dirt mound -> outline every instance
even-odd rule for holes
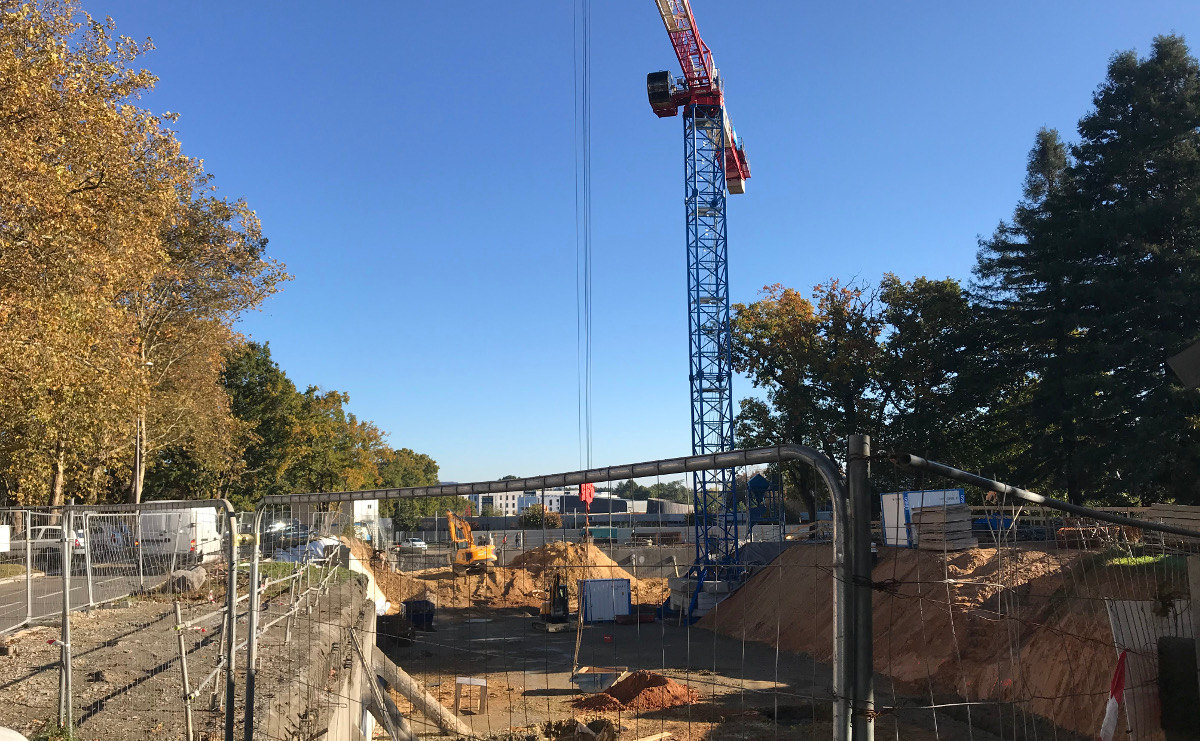
[[[1063,728],[1087,735],[1096,733],[1096,699],[1105,697],[1116,658],[1103,598],[1150,599],[1171,585],[1155,579],[1136,579],[1105,562],[1102,554],[1063,550],[1051,551],[1023,548],[975,549],[948,554],[896,548],[880,549],[880,560],[873,572],[874,652],[877,671],[901,683],[933,684],[971,701],[1023,701],[1029,710],[1051,720]],[[696,624],[733,637],[761,642],[828,662],[832,659],[832,551],[828,545],[800,545],[790,548]]]
[[[661,604],[669,594],[665,579],[655,578],[637,579],[592,543],[551,542],[518,555],[509,562],[509,569],[522,569],[538,578],[538,584],[548,591],[555,575],[560,575],[566,583],[570,596],[575,599],[578,595],[578,579],[628,579],[631,586],[633,604]]]
[[[662,675],[644,670],[639,670],[616,683],[606,691],[577,700],[574,704],[577,708],[596,711],[637,710],[659,710],[694,703],[699,699],[699,692]]]
[[[398,611],[403,601],[420,599],[427,600],[440,607],[463,608],[467,607],[538,608],[548,595],[549,575],[561,567],[572,597],[577,597],[577,579],[592,578],[626,578],[630,580],[632,601],[636,604],[661,604],[668,593],[665,579],[635,579],[590,543],[586,549],[574,544],[551,544],[555,546],[569,545],[570,549],[548,549],[550,555],[544,557],[547,565],[535,570],[519,566],[495,567],[484,573],[457,577],[449,566],[408,572],[394,570],[382,560],[374,560],[371,548],[357,540],[349,540],[349,545],[354,556],[370,568],[380,589],[392,604],[393,611]],[[599,565],[575,565],[584,558],[593,561]],[[555,563],[555,552],[562,550],[562,564]],[[604,566],[604,560],[613,567]],[[522,556],[529,557],[531,550]]]
[[[356,540],[347,540],[352,553],[361,563],[370,568],[380,589],[391,603],[393,611],[399,611],[402,602],[409,600],[428,600],[438,606],[459,608],[475,606],[500,607],[538,607],[545,598],[545,593],[530,573],[521,569],[493,568],[488,573],[457,577],[449,566],[415,571],[397,571],[380,559],[373,559],[372,548]]]
[[[634,578],[604,552],[591,543],[552,542],[518,555],[509,564],[509,568],[523,568],[537,575],[547,572],[561,572],[573,582],[579,579]]]
[[[613,712],[625,710],[625,706],[620,701],[608,694],[602,692],[596,694],[587,696],[574,701],[572,705],[578,709],[601,712]]]

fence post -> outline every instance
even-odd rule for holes
[[[297,604],[296,593],[296,583],[301,579],[303,574],[299,571],[295,571],[290,582],[289,610],[286,623],[284,645],[290,645]],[[303,563],[303,559],[297,563]]]
[[[31,625],[34,618],[33,611],[32,580],[33,561],[32,558],[32,543],[31,539],[32,529],[31,517],[25,516],[25,556],[26,568],[25,572],[26,592],[26,622]]]
[[[136,528],[136,543],[138,567],[139,586],[142,593],[145,593],[145,588],[142,539],[143,535],[142,530],[142,513],[138,511],[135,516]]]
[[[84,539],[83,537],[85,569],[85,577],[86,589],[88,601],[87,606],[89,610],[95,603],[93,589],[93,578],[91,556],[91,513],[84,513]]]
[[[870,437],[863,435],[850,435],[847,465],[851,528],[849,553],[853,569],[853,580],[851,585],[853,610],[853,637],[854,685],[852,689],[851,726],[853,741],[874,741],[873,676],[873,619],[871,544],[871,503],[869,480]]]
[[[258,585],[259,575],[260,551],[257,540],[263,509],[256,509],[254,531],[257,538],[250,561],[249,578],[247,659],[245,691],[244,741],[253,741],[257,646],[258,641],[259,589]]]
[[[851,524],[849,517],[847,496],[844,489],[830,492],[833,509],[833,595],[832,607],[833,629],[832,681],[833,709],[833,741],[851,741],[850,701],[853,690],[853,660],[852,629],[853,625],[852,592],[849,587],[852,572],[850,555],[848,551]]]
[[[227,522],[230,534],[227,550],[226,622],[223,636],[225,653],[226,682],[225,701],[225,724],[224,737],[225,741],[234,741],[236,684],[235,672],[236,642],[237,575],[238,547],[236,542],[237,524],[236,516],[231,506],[226,503]],[[252,544],[257,551],[257,523],[255,523]]]
[[[177,634],[177,641],[179,653],[182,678],[182,685],[185,713],[185,729],[187,741],[194,741],[194,734],[192,712],[192,699],[187,664],[187,655],[184,637],[184,630],[180,602],[175,599],[174,604],[176,619],[175,629]]]
[[[73,540],[73,514],[69,506],[64,508],[61,529],[62,536],[61,551],[61,566],[63,591],[60,641],[60,699],[59,726],[69,730],[73,727],[72,690],[71,684],[70,609],[70,598]]]

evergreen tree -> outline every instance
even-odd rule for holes
[[[1090,463],[1112,475],[1100,477],[1099,495],[1126,495],[1144,502],[1166,499],[1193,502],[1199,497],[1196,483],[1200,468],[1200,397],[1184,389],[1165,366],[1165,359],[1200,338],[1200,67],[1180,36],[1156,37],[1149,57],[1140,60],[1132,51],[1113,56],[1106,81],[1094,95],[1095,109],[1079,122],[1080,143],[1074,150],[1074,170],[1080,214],[1078,240],[1088,248],[1087,263],[1095,274],[1086,287],[1081,341],[1085,354],[1102,369],[1086,400],[1103,456]]]
[[[981,244],[975,292],[985,309],[998,374],[991,418],[1012,454],[1017,481],[1064,493],[1072,500],[1195,501],[1200,452],[1200,397],[1183,389],[1165,367],[1165,359],[1200,337],[1200,78],[1200,68],[1179,36],[1156,37],[1150,56],[1141,60],[1131,51],[1113,56],[1106,80],[1093,96],[1094,109],[1079,122],[1080,143],[1068,150],[1054,131],[1041,130],[1029,158],[1024,196],[1012,219]]]

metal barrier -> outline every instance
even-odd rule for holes
[[[234,654],[236,579],[236,538],[230,536],[233,511],[225,500],[155,502],[136,505],[65,506],[57,509],[0,509],[0,524],[10,532],[7,552],[0,551],[7,578],[0,581],[0,634],[12,669],[0,695],[0,724],[33,730],[55,725],[68,735],[81,725],[103,736],[107,725],[124,732],[135,714],[149,714],[145,734],[178,731],[184,738],[195,739],[198,731],[232,741],[236,681]],[[194,590],[200,575],[196,565],[225,571],[226,581]],[[189,663],[194,671],[208,664],[213,667],[196,687],[190,686]],[[200,711],[193,707],[195,700],[207,690],[212,701]],[[224,693],[215,682],[221,673],[225,676]]]
[[[835,466],[819,452],[803,446],[789,445],[617,466],[530,478],[443,486],[267,497],[260,504],[253,529],[263,543],[250,560],[250,582],[257,584],[264,569],[278,570],[280,554],[290,561],[301,543],[324,542],[323,547],[346,546],[347,567],[365,576],[332,580],[339,585],[317,601],[318,617],[300,612],[291,645],[276,644],[264,655],[258,645],[267,639],[262,616],[276,610],[270,600],[250,600],[244,740],[326,732],[369,734],[374,719],[398,733],[422,716],[427,729],[475,738],[507,729],[561,723],[572,711],[536,707],[541,693],[560,693],[565,678],[547,665],[539,671],[529,663],[529,653],[541,650],[540,642],[518,650],[529,621],[505,611],[537,609],[555,579],[567,588],[577,616],[589,612],[575,588],[577,579],[617,572],[630,586],[629,603],[658,607],[667,601],[669,579],[638,579],[611,560],[601,565],[537,562],[553,550],[572,551],[555,537],[539,537],[543,553],[526,552],[518,565],[458,577],[446,565],[406,572],[400,562],[358,540],[342,507],[353,501],[527,490],[800,460],[812,464],[831,491],[839,522],[847,523],[850,512],[845,482]],[[871,593],[869,585],[855,582],[845,536],[821,547],[820,561],[796,567],[793,576],[836,576],[824,583],[835,607],[824,642],[836,665],[832,674],[807,660],[785,674],[795,679],[798,689],[763,689],[755,702],[804,709],[841,739],[851,739],[851,714],[870,719],[870,672],[860,681],[857,666],[871,666],[870,645],[853,646],[848,642],[870,624],[871,612],[856,609],[853,601]],[[705,642],[696,643],[685,605],[682,616],[661,620],[660,650],[638,651],[642,666],[710,691],[713,702],[737,702],[729,691],[747,679],[747,667],[721,666],[731,676],[720,681],[693,662]],[[571,678],[594,690],[584,659],[600,660],[588,632],[570,625],[576,643]],[[476,717],[463,718],[445,707],[459,702],[464,689],[489,695],[502,690],[501,702],[479,703]],[[278,670],[298,650],[322,671],[287,675]],[[752,723],[778,729],[787,722],[763,707],[750,708],[743,706]],[[415,627],[436,614],[450,616],[445,633],[425,634]],[[405,670],[390,662],[387,651],[421,646],[421,655],[404,660]],[[630,709],[636,728],[653,727],[655,719]],[[631,628],[641,640],[651,640],[639,617]],[[375,694],[375,677],[387,679],[387,696]],[[395,601],[406,601],[405,615],[395,616]],[[869,529],[869,513],[859,512],[858,522]],[[818,706],[831,701],[837,708],[830,715]],[[719,604],[711,610],[714,624],[724,608]],[[683,716],[686,725],[712,722]],[[299,535],[295,543],[274,532]],[[612,646],[612,637],[605,635],[599,645]],[[662,654],[662,665],[646,659]],[[401,706],[414,714],[402,718]],[[691,603],[701,591],[693,587]],[[578,693],[573,700],[591,701]]]

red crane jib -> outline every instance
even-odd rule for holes
[[[701,38],[688,0],[655,0],[684,76],[681,87],[666,73],[652,73],[648,78],[648,92],[652,109],[660,117],[676,116],[680,106],[696,105],[724,107],[723,85],[709,49]],[[728,112],[724,111],[726,133],[725,160],[726,178],[730,193],[744,193],[744,181],[750,177],[750,169],[744,150],[734,134]]]

